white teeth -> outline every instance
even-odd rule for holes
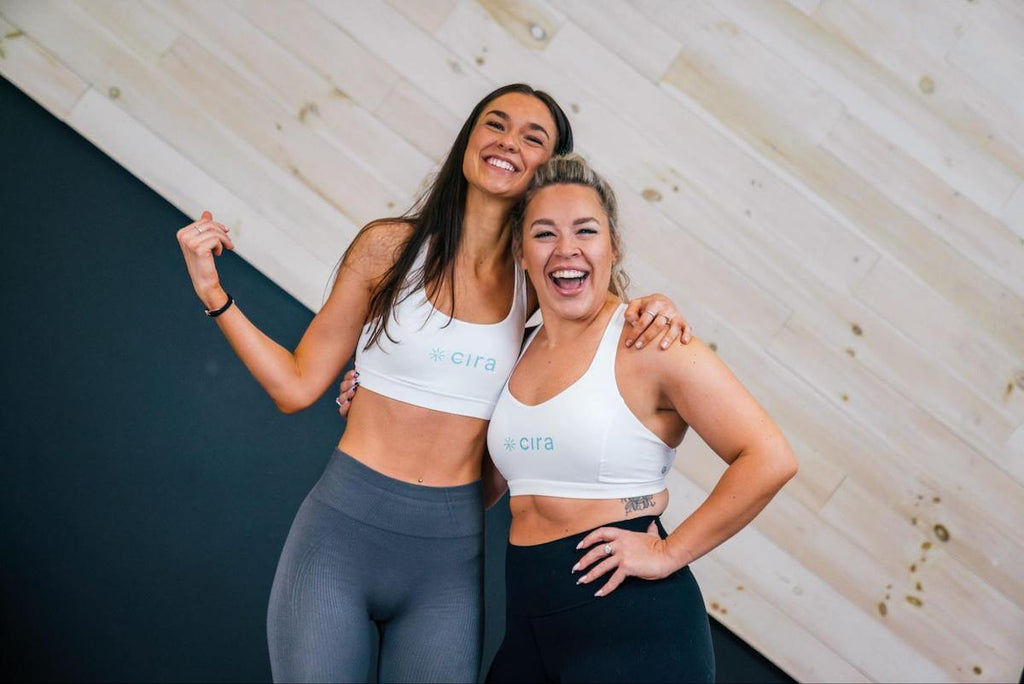
[[[553,277],[561,279],[566,278],[583,278],[586,274],[585,272],[577,270],[560,270],[552,273]]]
[[[515,172],[515,167],[510,163],[506,161],[496,158],[492,158],[487,159],[487,163],[491,165],[508,171]]]

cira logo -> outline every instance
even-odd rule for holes
[[[504,448],[509,451],[518,449],[524,451],[553,451],[555,447],[553,438],[549,437],[538,436],[536,437],[522,437],[518,438],[512,437],[506,437],[504,440]]]
[[[497,362],[495,358],[467,352],[457,351],[448,353],[445,349],[438,347],[433,347],[428,355],[431,360],[436,363],[447,363],[464,368],[481,370],[487,372],[495,372]]]

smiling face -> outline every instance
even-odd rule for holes
[[[591,187],[572,184],[557,184],[544,187],[536,192],[525,209],[521,242],[521,266],[527,271],[536,291],[545,316],[549,313],[564,319],[584,318],[600,310],[608,296],[612,267],[617,259],[608,219],[597,192]]]
[[[516,199],[524,193],[536,169],[550,158],[556,143],[556,125],[548,108],[540,99],[526,94],[513,92],[505,94],[486,104],[471,133],[463,160],[463,172],[470,185],[486,193],[508,199]]]

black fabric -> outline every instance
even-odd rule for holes
[[[508,546],[506,559],[507,609],[505,637],[493,661],[487,680],[494,684],[522,682],[715,682],[714,656],[710,627],[700,590],[688,566],[657,582],[629,577],[614,591],[605,597],[593,596],[610,575],[588,584],[575,584],[579,575],[569,571],[584,552],[575,549],[587,532],[536,546]],[[654,520],[663,539],[667,535],[658,518],[645,516],[606,525],[643,533]]]

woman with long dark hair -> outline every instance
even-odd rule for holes
[[[377,642],[379,679],[386,681],[474,681],[480,658],[483,497],[481,473],[490,412],[517,357],[527,316],[536,308],[536,297],[512,258],[507,214],[542,163],[572,149],[572,131],[565,114],[549,95],[518,83],[491,92],[472,111],[433,183],[409,215],[372,222],[355,238],[342,259],[329,297],[292,353],[271,340],[245,317],[219,282],[213,258],[233,246],[227,230],[208,214],[177,232],[194,289],[241,359],[283,412],[294,412],[309,406],[330,386],[355,350],[362,389],[350,406],[347,428],[325,471],[298,511],[277,568],[268,612],[268,638],[275,681],[367,680]],[[630,315],[641,320],[645,342],[662,333],[665,347],[684,326],[663,296],[637,301]]]

